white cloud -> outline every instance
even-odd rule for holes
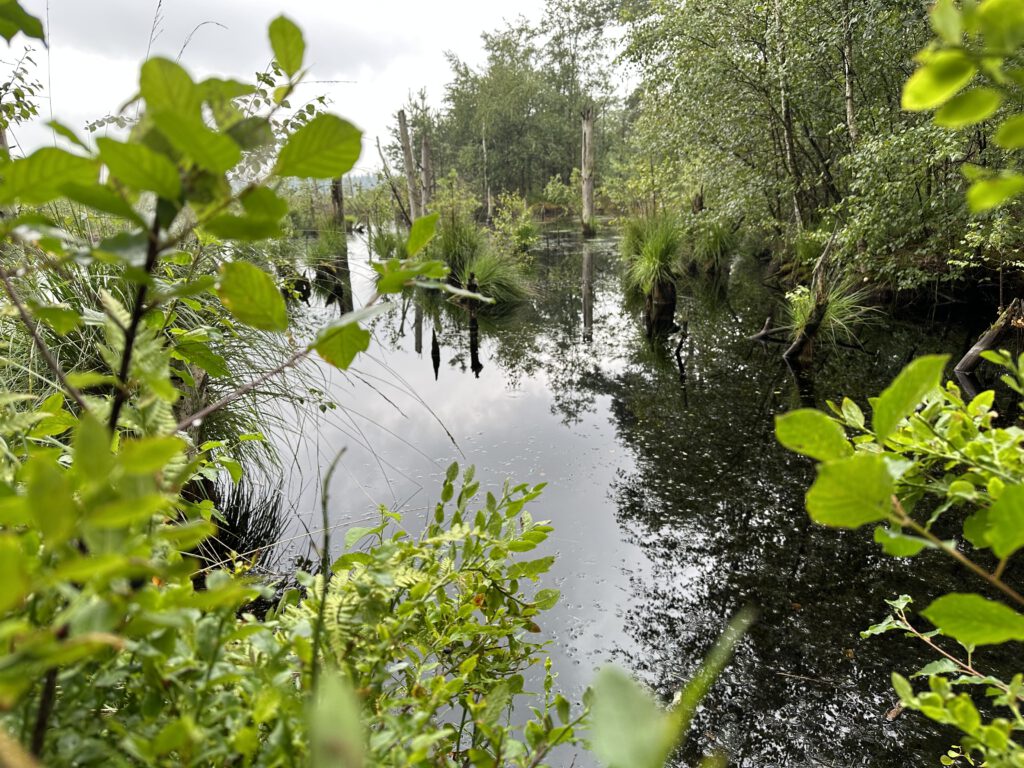
[[[439,105],[450,73],[444,54],[448,49],[473,64],[483,59],[480,35],[519,15],[537,19],[544,0],[512,0],[503,3],[463,0],[424,2],[394,0],[163,0],[153,54],[176,57],[188,39],[181,61],[196,77],[212,74],[249,78],[268,63],[271,55],[265,32],[268,24],[282,10],[302,27],[307,39],[307,61],[312,70],[301,96],[328,95],[335,110],[365,130],[363,166],[374,166],[374,136],[386,136],[393,115],[410,94],[426,87],[431,104]],[[53,101],[41,103],[39,124],[22,127],[15,136],[25,150],[51,142],[50,132],[41,124],[51,115],[79,130],[85,123],[114,112],[135,91],[138,66],[145,57],[158,0],[25,0],[24,7],[42,18],[49,17],[50,50],[37,52],[38,74]]]

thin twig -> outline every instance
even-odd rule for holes
[[[264,373],[229,393],[220,399],[180,421],[174,431],[179,432],[185,431],[194,426],[215,412],[233,403],[269,380],[281,374],[298,363],[310,354],[312,350],[309,346],[296,352],[274,369]]]
[[[1024,597],[1000,579],[967,557],[955,547],[940,539],[929,530],[908,515],[897,497],[893,496],[892,502],[896,512],[895,516],[898,523],[910,528],[968,569],[1018,604],[1024,606]]]
[[[345,452],[343,447],[332,461],[324,477],[321,493],[321,512],[324,535],[321,553],[321,568],[322,592],[318,608],[317,619],[314,629],[311,674],[311,693],[315,696],[318,690],[320,667],[320,648],[325,620],[328,585],[331,573],[330,562],[329,494],[329,486],[338,465]]]

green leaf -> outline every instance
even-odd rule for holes
[[[38,18],[26,12],[16,0],[8,0],[0,5],[0,35],[9,43],[16,34],[20,32],[31,38],[37,39],[45,42],[45,36],[42,21]]]
[[[593,700],[591,720],[591,747],[605,768],[663,768],[677,740],[677,734],[674,719],[660,708],[652,696],[624,672],[613,667],[605,667],[598,673],[593,686]]]
[[[165,58],[156,57],[148,59],[142,66],[140,76],[140,95],[145,99],[148,110],[152,112],[176,112],[184,118],[199,119],[202,93],[185,70],[177,63]]]
[[[58,335],[63,336],[80,327],[82,323],[82,317],[77,311],[62,305],[47,305],[43,306],[33,306],[32,311],[33,315],[55,331]]]
[[[220,270],[220,282],[217,293],[225,307],[240,321],[254,328],[280,332],[286,330],[288,326],[287,309],[284,300],[273,279],[265,272],[247,262],[237,261],[223,264]]]
[[[890,515],[894,483],[883,458],[880,454],[860,453],[848,458],[821,464],[818,469],[817,479],[807,493],[806,502],[809,514],[816,522],[835,527],[856,528],[862,525],[887,519]]]
[[[930,55],[925,63],[914,72],[904,85],[902,96],[902,108],[909,111],[921,111],[937,108],[946,102],[970,82],[977,70],[975,65],[960,51],[943,50]]]
[[[385,526],[380,525],[371,527],[362,527],[358,526],[348,529],[345,534],[344,543],[345,548],[348,549],[364,538],[379,534],[384,530]]]
[[[333,115],[325,114],[316,117],[292,135],[281,150],[274,173],[283,177],[331,179],[341,176],[352,168],[360,155],[362,133],[351,124]]]
[[[843,427],[820,411],[813,409],[800,409],[776,417],[776,437],[781,444],[792,451],[823,461],[847,457],[854,452],[846,437]]]
[[[937,0],[931,11],[930,18],[932,27],[936,34],[947,43],[951,45],[957,45],[962,41],[963,31],[963,26],[960,12],[956,7],[953,0]]]
[[[171,505],[169,499],[159,494],[149,494],[142,497],[121,498],[92,509],[88,511],[87,520],[90,527],[100,530],[110,530],[124,528],[140,522],[147,522],[156,515],[168,511]]]
[[[560,594],[559,590],[551,589],[542,589],[537,592],[532,602],[534,606],[540,610],[549,610],[555,606],[560,598]]]
[[[159,110],[153,113],[154,121],[161,132],[176,149],[194,161],[196,165],[217,174],[225,173],[236,165],[241,159],[242,150],[230,137],[207,128],[199,118],[165,110]]]
[[[377,305],[347,313],[320,331],[314,343],[313,347],[322,358],[341,370],[347,369],[357,354],[367,349],[371,338],[369,332],[359,327],[358,323],[365,321],[389,309],[388,305]]]
[[[986,87],[978,87],[966,91],[954,97],[939,109],[934,118],[935,123],[944,127],[957,129],[976,124],[989,118],[996,112],[1002,103],[1003,97],[1002,93],[994,88]]]
[[[884,442],[893,432],[901,420],[911,414],[919,403],[933,390],[939,386],[943,372],[948,361],[948,355],[931,355],[918,358],[908,365],[874,402],[872,423],[878,443]]]
[[[975,181],[967,192],[967,200],[972,213],[984,213],[1002,204],[1012,198],[1024,193],[1024,175],[1012,172],[1004,172],[1001,176]]]
[[[1001,123],[998,128],[994,137],[994,141],[999,147],[1012,150],[1024,147],[1024,114],[1019,114],[1011,117]]]
[[[137,190],[147,190],[155,192],[159,197],[169,200],[177,200],[181,193],[181,183],[177,167],[171,160],[141,144],[127,144],[107,138],[100,138],[96,141],[101,161],[110,169],[111,175],[126,185]]]
[[[29,572],[29,558],[26,556],[18,537],[10,533],[0,533],[0,584],[4,585],[0,592],[0,615],[18,606],[31,590],[31,580]]]
[[[884,526],[877,526],[874,532],[874,541],[882,546],[884,553],[894,557],[914,557],[926,548],[930,548],[934,546],[927,540],[903,534],[898,528],[891,528]]]
[[[1024,42],[1024,5],[1017,0],[986,0],[979,6],[979,17],[981,29],[987,48],[999,51],[1012,51]]]
[[[230,370],[224,357],[212,351],[206,343],[196,342],[187,342],[176,345],[173,352],[185,360],[201,368],[214,378],[222,378],[230,375]]]
[[[71,128],[56,120],[49,120],[46,124],[50,129],[70,142],[84,150],[89,151],[89,147],[84,142]]]
[[[97,180],[97,166],[94,161],[57,148],[45,147],[26,157],[0,167],[0,174],[3,178],[0,184],[0,204],[7,204],[19,201],[30,205],[46,203],[60,196],[65,186],[72,184],[91,185]]]
[[[138,475],[147,475],[156,473],[164,469],[166,465],[182,455],[185,449],[185,443],[178,437],[156,437],[137,440],[132,440],[124,442],[118,455],[118,461],[126,473]]]
[[[433,238],[436,232],[437,223],[439,219],[439,214],[435,213],[427,216],[421,217],[415,221],[410,231],[406,246],[406,256],[411,259],[417,255]]]
[[[247,214],[252,218],[270,220],[276,222],[285,216],[289,210],[288,202],[269,188],[260,186],[249,190],[241,196],[241,203]]]
[[[231,214],[225,214],[207,221],[202,225],[202,229],[217,238],[224,240],[234,240],[246,242],[251,242],[283,236],[283,232],[278,221],[260,217],[242,216]]]
[[[945,675],[958,672],[960,668],[951,660],[944,658],[931,662],[910,676],[913,677],[928,677],[932,675]]]
[[[281,14],[272,21],[269,28],[269,36],[275,59],[290,79],[301,69],[305,51],[305,44],[302,33],[298,26]]]
[[[275,138],[271,124],[264,117],[248,117],[233,125],[227,130],[227,134],[244,150],[248,151],[272,144]]]
[[[147,225],[142,218],[123,197],[107,187],[96,184],[85,184],[71,183],[63,186],[63,193],[71,200],[98,211],[111,214],[132,222],[143,228]]]
[[[1010,485],[1005,488],[1000,496],[988,509],[988,527],[986,539],[990,544],[994,553],[1000,558],[1007,558],[1024,546],[1024,485]]]
[[[953,593],[937,598],[922,614],[944,634],[967,646],[976,646],[998,644],[1014,640],[1024,640],[1024,616],[1004,605],[975,594]]]
[[[62,544],[74,533],[77,520],[77,511],[72,488],[66,472],[56,463],[36,462],[29,465],[27,488],[28,507],[34,518],[36,524],[50,546]]]
[[[358,354],[368,349],[371,337],[369,332],[353,324],[334,328],[330,332],[319,337],[315,344],[315,348],[320,357],[340,370],[346,370]]]

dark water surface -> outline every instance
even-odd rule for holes
[[[366,520],[380,502],[404,511],[407,528],[417,528],[435,501],[448,463],[475,464],[484,488],[499,489],[504,480],[550,484],[531,512],[556,528],[549,550],[559,555],[547,585],[562,589],[562,599],[545,624],[562,689],[578,698],[597,667],[611,660],[633,671],[667,700],[688,679],[733,612],[747,602],[760,607],[761,619],[741,644],[736,660],[712,690],[694,726],[685,760],[724,746],[737,766],[931,766],[951,740],[915,714],[884,720],[895,699],[887,682],[893,669],[909,674],[931,658],[899,636],[861,640],[858,632],[886,614],[885,599],[905,592],[925,600],[943,590],[973,586],[935,554],[904,562],[882,556],[866,532],[841,533],[812,526],[803,509],[803,495],[813,476],[812,463],[781,449],[773,438],[773,415],[809,403],[849,395],[864,405],[916,354],[960,351],[969,335],[962,327],[937,326],[930,331],[892,322],[863,334],[866,352],[847,350],[822,357],[811,380],[798,384],[781,360],[781,349],[750,343],[779,297],[763,285],[760,269],[752,260],[738,259],[721,285],[698,281],[681,289],[677,319],[689,336],[677,350],[678,335],[651,346],[638,314],[624,299],[615,242],[549,237],[537,260],[537,299],[509,318],[481,318],[475,330],[461,309],[402,306],[376,321],[374,346],[352,374],[323,373],[325,398],[341,405],[300,423],[291,496],[305,526],[317,529],[319,473],[342,447],[347,451],[330,490],[333,523]],[[357,306],[373,292],[364,244],[351,239],[351,265]],[[311,327],[341,311],[320,301],[305,318]]]

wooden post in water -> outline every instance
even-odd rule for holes
[[[590,343],[593,339],[593,313],[594,291],[593,283],[594,277],[594,262],[593,249],[590,243],[584,242],[583,249],[582,285],[583,319],[584,330],[583,335],[583,340]]]
[[[581,208],[582,228],[584,236],[589,237],[595,233],[594,223],[595,165],[594,136],[594,129],[595,109],[593,103],[589,103],[582,112],[582,155],[581,184],[582,204]]]
[[[410,214],[413,222],[423,214],[420,208],[421,199],[414,161],[411,141],[405,111],[399,110],[398,115],[400,139],[407,183]]]
[[[422,354],[423,346],[423,314],[419,301],[414,299],[415,304],[414,309],[414,346],[416,354]]]
[[[432,332],[431,356],[433,369],[435,376],[435,381],[437,381],[439,377],[440,359],[441,361],[440,349],[435,328]]]

